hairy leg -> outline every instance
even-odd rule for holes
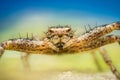
[[[28,59],[30,55],[29,53],[21,53],[21,59],[23,63],[23,65],[28,72],[30,69],[30,65],[28,61]]]
[[[90,50],[96,49],[105,45],[110,44],[116,42],[120,43],[120,36],[108,35],[109,36],[102,37],[95,40],[94,41],[85,44],[85,45],[80,44],[80,42],[77,41],[77,40],[73,40],[73,41],[69,42],[69,44],[66,44],[64,47],[65,47],[65,49],[68,49],[69,52],[72,52],[72,51],[75,52],[75,51],[79,51],[79,52],[88,51]],[[71,44],[72,44],[72,45]],[[71,45],[71,46],[70,46]]]
[[[86,33],[80,37],[79,36],[78,41],[80,41],[79,44],[87,45],[85,44],[88,43],[98,39],[99,38],[105,35],[106,34],[107,34],[115,30],[120,30],[120,22],[115,22],[117,23],[107,24],[109,25],[104,25],[100,27],[95,28],[92,30],[91,30],[87,33]]]
[[[120,43],[120,36],[109,35],[98,39],[96,40],[98,41],[95,41],[87,45],[82,48],[82,51],[86,51],[98,48],[108,44],[116,42]]]
[[[115,66],[113,65],[111,60],[106,51],[103,47],[102,49],[101,47],[100,52],[103,58],[106,63],[110,68],[111,70],[118,80],[120,80],[120,74],[117,70]]]

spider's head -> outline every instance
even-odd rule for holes
[[[74,33],[72,29],[68,26],[58,26],[56,27],[51,27],[49,28],[47,33],[46,34],[46,35],[49,40],[50,41],[57,47],[60,49],[62,49],[65,43],[71,39],[73,37]]]

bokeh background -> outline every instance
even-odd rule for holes
[[[52,26],[63,25],[69,25],[75,30],[77,35],[79,35],[85,32],[85,30],[84,26],[89,24],[92,28],[93,27],[97,25],[107,24],[118,21],[120,20],[120,9],[119,11],[120,5],[119,6],[120,1],[118,0],[67,0],[0,0],[0,42],[5,41],[12,38],[19,38],[19,34],[23,35],[21,36],[26,38],[26,34],[29,33],[30,38],[31,37],[31,33],[35,34],[39,34],[40,37],[43,37],[45,32],[47,31],[48,27]],[[5,80],[9,79],[14,80],[29,80],[34,78],[37,80],[44,80],[43,78],[47,76],[49,79],[50,75],[51,75],[57,72],[68,71],[73,71],[79,73],[95,73],[108,72],[110,71],[108,67],[104,62],[101,56],[97,50],[95,55],[101,67],[101,70],[99,70],[95,63],[94,57],[93,54],[88,54],[91,52],[86,52],[78,54],[72,55],[43,55],[39,55],[33,54],[29,57],[29,61],[31,66],[32,73],[26,73],[24,68],[20,59],[20,52],[12,51],[5,51],[5,53],[1,59],[0,62],[0,80]],[[106,48],[108,53],[113,61],[113,63],[117,68],[120,72],[120,46],[116,43],[114,43],[103,47],[105,47]],[[120,31],[115,31],[110,34],[120,35]]]

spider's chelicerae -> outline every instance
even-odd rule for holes
[[[72,54],[78,52],[88,51],[94,49],[100,48],[100,47],[111,43],[118,42],[120,45],[120,36],[112,35],[105,35],[115,30],[120,30],[120,22],[115,22],[115,23],[104,25],[92,29],[88,32],[82,35],[83,36],[78,36],[74,35],[74,31],[68,26],[58,26],[49,28],[47,32],[46,33],[45,37],[43,39],[39,39],[33,35],[32,38],[25,38],[11,39],[7,41],[1,43],[0,46],[0,58],[3,54],[5,49],[6,50],[13,50],[23,52],[27,54],[23,55],[22,54],[22,59],[26,60],[27,56],[31,53],[46,54],[54,54],[52,55],[59,54]],[[111,59],[108,56],[104,48],[103,48],[101,49],[100,50],[101,55],[102,53],[103,58],[108,65],[115,76],[120,80],[120,75],[118,71],[116,69],[112,63]]]

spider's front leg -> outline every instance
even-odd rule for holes
[[[95,28],[92,30],[91,30],[87,33],[86,33],[77,39],[80,41],[80,44],[86,45],[86,43],[90,43],[95,40],[96,40],[102,36],[104,36],[104,35],[109,33],[115,30],[120,30],[120,22],[116,22],[114,23],[105,25]]]
[[[81,40],[80,42],[77,38],[73,39],[72,39],[67,43],[66,44],[64,47],[64,49],[70,49],[67,51],[72,52],[76,52],[76,51],[80,52],[87,51],[91,50],[96,49],[105,45],[110,44],[116,42],[120,43],[120,36],[108,35],[109,36],[102,37],[95,40],[87,43],[85,44],[83,44]]]
[[[86,51],[98,48],[103,46],[109,44],[116,42],[120,43],[120,36],[108,35],[109,36],[102,37],[84,46],[84,51]]]

